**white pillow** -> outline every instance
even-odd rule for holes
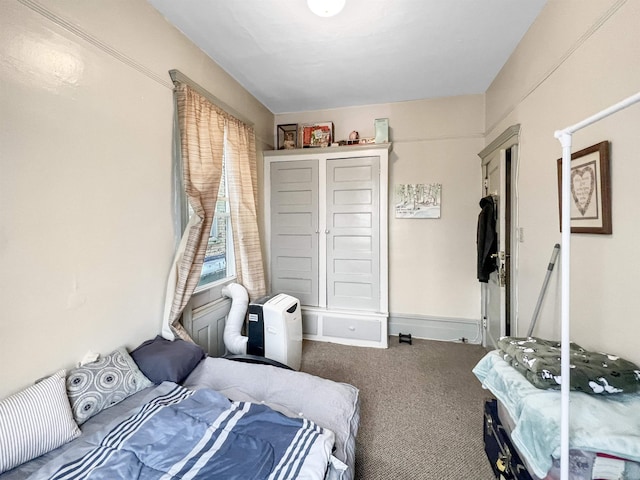
[[[30,460],[46,453],[70,441],[80,435],[80,430],[74,421],[66,391],[65,382],[65,370],[60,370],[53,375],[5,399],[0,402],[0,474]]]

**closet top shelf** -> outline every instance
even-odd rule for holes
[[[342,152],[350,152],[385,148],[387,151],[391,151],[392,143],[382,143],[374,144],[376,143],[339,146],[335,147],[315,147],[292,149],[270,150],[266,150],[262,153],[272,156],[314,153],[320,154]]]

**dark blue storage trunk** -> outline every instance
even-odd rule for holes
[[[497,401],[494,399],[485,402],[484,423],[484,437],[485,451],[495,474],[497,479],[512,480],[533,480],[520,458],[498,416],[497,407]]]

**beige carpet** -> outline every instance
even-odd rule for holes
[[[360,389],[361,422],[357,440],[356,465],[356,480],[400,480],[405,479],[446,480],[489,480],[494,478],[483,449],[482,424],[484,399],[491,397],[480,385],[470,370],[486,352],[481,346],[414,339],[412,345],[398,342],[398,337],[391,336],[389,349],[360,348],[321,342],[304,341],[301,370],[337,381],[350,383]]]

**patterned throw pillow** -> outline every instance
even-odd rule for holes
[[[120,348],[94,362],[84,365],[73,370],[68,375],[66,384],[67,392],[75,420],[79,426],[99,412],[116,404],[142,389],[153,384],[145,377],[127,352],[125,348]]]
[[[80,431],[73,418],[65,388],[65,370],[60,370],[55,374],[13,395],[6,398],[0,402],[0,474],[30,460],[46,453],[70,441],[80,435]]]

